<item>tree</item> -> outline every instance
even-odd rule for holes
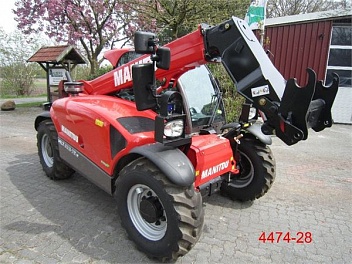
[[[41,46],[39,40],[34,40],[25,36],[18,31],[8,34],[0,27],[0,62],[1,74],[0,76],[1,80],[0,84],[1,90],[1,95],[30,95],[33,87],[33,79],[38,71],[33,64],[26,63],[26,60]]]
[[[42,32],[59,42],[65,42],[71,44],[79,43],[84,50],[91,67],[91,74],[94,74],[102,61],[99,56],[105,47],[113,47],[118,42],[131,40],[133,32],[140,29],[158,31],[171,38],[164,38],[167,41],[183,35],[196,28],[197,24],[201,22],[216,23],[233,15],[243,16],[248,5],[247,0],[223,0],[219,1],[197,0],[84,0],[16,0],[14,12],[19,29],[26,34]]]
[[[84,49],[91,68],[90,67],[91,74],[94,74],[102,61],[99,56],[103,49],[108,46],[113,47],[115,43],[122,40],[126,40],[130,37],[134,29],[130,22],[130,13],[123,0],[19,0],[15,0],[16,7],[14,11],[19,29],[26,34],[42,32],[59,42],[66,42],[69,44],[74,44],[78,42]]]
[[[223,0],[219,1],[197,0],[126,0],[126,3],[130,9],[134,11],[135,18],[134,20],[138,27],[144,30],[158,32],[160,37],[165,43],[184,35],[196,29],[197,25],[201,23],[216,24],[224,20],[228,19],[233,15],[244,18],[245,12],[249,5],[248,0]]]
[[[316,12],[323,11],[332,10],[340,8],[346,8],[351,5],[351,0],[332,1],[334,0],[325,1],[327,0],[268,0],[267,9],[267,17],[280,17],[284,16],[300,14]]]
[[[143,30],[157,33],[161,43],[166,43],[171,41],[195,30],[200,23],[205,23],[211,25],[215,25],[230,18],[231,16],[244,17],[250,2],[249,0],[219,0],[215,1],[203,0],[126,0],[130,9],[134,11],[134,21],[137,27]],[[230,79],[221,65],[211,65],[211,70],[220,82],[224,95],[224,102],[227,114],[228,121],[232,122],[238,118],[243,101],[242,97],[238,96],[232,81]]]

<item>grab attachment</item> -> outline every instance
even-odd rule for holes
[[[332,121],[331,110],[338,88],[339,78],[337,74],[334,74],[334,78],[332,84],[328,87],[323,85],[321,81],[316,82],[316,75],[314,71],[308,68],[307,71],[309,75],[308,84],[304,87],[298,86],[295,79],[288,79],[281,102],[276,104],[269,102],[261,105],[268,119],[262,127],[263,133],[268,134],[272,134],[273,132],[288,145],[292,145],[298,142],[298,141],[307,139],[308,135],[308,128],[312,128],[314,131],[318,132],[326,128],[332,126]],[[259,99],[259,104],[262,99]]]
[[[339,76],[335,73],[333,73],[333,81],[330,86],[324,86],[322,81],[318,81],[316,85],[316,89],[314,94],[313,99],[314,100],[321,98],[323,99],[325,103],[325,107],[323,108],[319,117],[319,118],[314,126],[311,126],[314,131],[318,132],[326,128],[327,127],[331,127],[333,122],[331,113],[331,109],[336,96],[338,90],[339,80]]]

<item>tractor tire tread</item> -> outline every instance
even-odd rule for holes
[[[231,188],[227,188],[221,193],[229,197],[233,200],[236,200],[244,202],[248,201],[252,201],[261,197],[265,195],[271,187],[275,179],[275,160],[273,155],[269,147],[263,143],[257,140],[250,138],[244,138],[239,148],[240,151],[250,151],[247,149],[251,149],[251,154],[256,153],[257,161],[255,167],[261,171],[262,171],[261,179],[257,180],[255,186],[250,188],[247,186],[242,189],[248,189],[245,193],[244,190],[231,190]],[[239,196],[238,192],[242,192]]]
[[[135,161],[125,167],[120,173],[123,173],[128,170],[136,170],[149,172],[155,179],[161,183],[165,190],[172,199],[174,206],[174,208],[178,215],[179,227],[178,227],[182,234],[182,238],[178,242],[178,249],[169,252],[168,256],[159,257],[153,256],[147,256],[149,257],[163,262],[170,261],[174,261],[178,258],[187,254],[199,239],[202,232],[204,221],[204,210],[201,199],[202,199],[200,193],[196,192],[193,185],[186,187],[181,187],[174,184],[163,174],[160,171],[151,161],[143,158]],[[125,225],[122,220],[122,225]]]
[[[50,175],[46,174],[50,179],[55,180],[62,180],[66,179],[71,178],[74,172],[74,170],[65,164],[63,160],[61,159],[60,155],[56,155],[55,160],[55,167],[54,171]],[[58,136],[57,132],[53,123],[51,120],[47,120],[43,121],[44,124],[50,133],[50,138],[57,144],[53,144],[54,151],[58,153],[59,153]],[[39,135],[37,135],[37,144],[38,150],[40,150],[40,146],[41,142],[40,143]],[[45,162],[40,159],[40,164],[41,162],[42,166],[46,166]],[[38,155],[41,156],[40,151],[38,151]]]

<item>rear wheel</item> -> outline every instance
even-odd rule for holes
[[[117,181],[117,188],[114,195],[117,200],[119,213],[123,227],[125,228],[131,240],[135,242],[139,250],[145,253],[150,257],[163,261],[171,260],[175,260],[179,257],[185,255],[199,239],[203,227],[204,219],[204,213],[201,194],[196,192],[193,186],[184,187],[178,186],[169,181],[163,173],[153,164],[144,157],[133,162],[122,170]]]
[[[70,178],[74,172],[74,170],[67,166],[62,160],[59,155],[58,144],[58,136],[54,126],[51,120],[45,120],[39,124],[37,135],[37,141],[38,153],[42,167],[48,177],[54,180]]]
[[[261,197],[269,190],[273,183],[275,178],[275,161],[270,148],[258,140],[247,138],[243,138],[239,147],[239,161],[237,161],[240,168],[240,174],[232,176],[230,183],[224,182],[222,185],[221,192],[234,200],[247,201],[253,200]]]

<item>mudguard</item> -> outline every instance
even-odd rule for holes
[[[169,180],[179,186],[187,186],[191,185],[194,181],[195,177],[195,173],[194,168],[192,164],[188,158],[183,152],[176,148],[165,146],[159,143],[152,144],[138,147],[131,150],[130,153],[138,154],[143,156],[147,158],[151,161],[166,175]]]
[[[230,139],[231,136],[233,138],[234,136],[239,134],[241,129],[242,129],[249,132],[249,133],[258,138],[258,140],[267,145],[271,145],[272,143],[272,139],[270,135],[267,135],[262,132],[261,127],[263,125],[256,123],[255,123],[249,126],[250,127],[242,128],[242,126],[238,123],[235,122],[224,125],[220,130],[222,131],[225,129],[232,129],[237,130],[237,134],[231,133],[230,136],[224,136],[229,139]]]
[[[35,129],[37,130],[37,129],[39,125],[42,121],[47,119],[51,119],[51,116],[49,111],[45,111],[47,112],[43,112],[36,117],[34,125]]]
[[[272,139],[270,135],[266,135],[262,132],[261,127],[261,126],[262,125],[254,123],[256,124],[253,124],[247,128],[245,129],[249,132],[256,137],[263,143],[267,145],[271,145],[272,143]]]

